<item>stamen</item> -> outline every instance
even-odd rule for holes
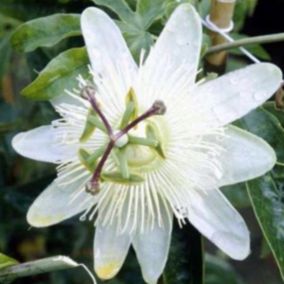
[[[118,161],[118,165],[117,165],[123,178],[128,179],[129,179],[130,174],[129,171],[126,156],[124,152],[126,150],[122,149],[117,149],[114,152]]]
[[[146,138],[138,137],[130,135],[128,135],[128,139],[130,144],[139,145],[141,145],[155,148],[156,147],[159,145],[159,141],[156,139]]]

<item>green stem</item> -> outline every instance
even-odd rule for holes
[[[276,34],[258,36],[246,38],[241,39],[236,41],[218,45],[211,47],[207,50],[206,54],[209,54],[218,52],[231,49],[254,44],[261,44],[277,42],[284,41],[284,33],[278,33]]]

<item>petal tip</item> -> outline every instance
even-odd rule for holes
[[[27,214],[27,222],[33,227],[37,228],[41,228],[49,226],[54,224],[57,223],[57,219],[62,219],[62,216],[57,215],[55,216],[42,215],[38,214],[37,209],[32,206],[29,210]]]
[[[119,263],[115,261],[110,261],[102,265],[95,265],[95,271],[99,278],[103,280],[108,280],[112,278],[119,272],[120,268],[120,263]]]
[[[20,154],[21,152],[20,150],[21,146],[21,142],[24,137],[24,133],[23,132],[16,134],[12,139],[11,144],[13,148],[16,152]]]
[[[216,232],[213,237],[212,235],[211,241],[216,244],[218,244],[219,248],[229,255],[232,259],[241,261],[245,259],[250,253],[250,233],[244,221],[242,220],[241,219],[238,225],[239,228],[234,232]]]
[[[94,14],[99,13],[103,14],[105,13],[101,10],[95,7],[89,7],[87,8],[83,11],[81,15],[81,19],[89,16],[93,16]]]

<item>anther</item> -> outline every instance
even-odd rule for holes
[[[85,188],[86,192],[91,194],[93,195],[97,195],[95,194],[99,193],[100,190],[99,185],[99,180],[97,179],[93,180],[92,180],[87,183]]]
[[[89,100],[90,96],[94,96],[96,92],[95,88],[93,86],[89,85],[85,86],[83,89],[82,87],[81,93],[81,97],[87,100]]]
[[[159,100],[158,100],[154,102],[152,107],[155,111],[155,114],[158,115],[164,115],[166,112],[166,107],[163,101]]]

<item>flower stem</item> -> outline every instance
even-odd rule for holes
[[[207,51],[206,54],[210,54],[235,48],[241,47],[246,45],[259,44],[270,43],[284,41],[284,33],[275,33],[277,34],[267,35],[257,36],[253,37],[245,38],[228,43],[221,44],[214,46],[210,47]]]

